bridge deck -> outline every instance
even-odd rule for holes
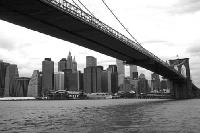
[[[128,62],[143,67],[147,69],[155,72],[167,78],[174,80],[184,80],[185,78],[167,66],[142,51],[137,49],[137,47],[131,47],[125,43],[121,40],[103,31],[99,28],[79,19],[71,14],[67,13],[60,9],[44,2],[46,0],[0,0],[0,19],[22,26],[45,34],[58,38],[74,43],[79,45],[99,52]]]

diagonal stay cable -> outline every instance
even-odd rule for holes
[[[77,1],[90,13],[93,17],[95,17],[93,13],[83,4],[80,0]]]
[[[132,38],[136,43],[136,44],[140,45],[140,44],[133,36],[128,30],[122,23],[114,13],[109,7],[104,0],[102,0],[102,1],[107,8],[112,14],[115,18],[126,31]]]
[[[79,5],[73,0],[71,1],[80,9],[81,9]]]

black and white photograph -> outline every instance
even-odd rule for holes
[[[0,133],[200,133],[200,0],[0,0]]]

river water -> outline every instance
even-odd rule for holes
[[[171,100],[167,101],[138,99],[112,99],[110,100],[74,100],[52,101],[0,101],[0,132],[20,132],[18,133],[27,132],[31,133],[34,132],[40,132],[45,133],[49,132],[54,133],[70,132],[77,133],[75,132],[88,133],[138,133],[136,132],[159,133],[177,132],[184,133],[200,133],[200,99],[185,100],[175,101]]]

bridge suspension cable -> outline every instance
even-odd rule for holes
[[[102,0],[103,3],[111,13],[119,23],[126,31],[131,37],[135,42],[136,44],[140,45],[140,44],[133,36],[123,24],[119,19],[109,7],[104,0]]]
[[[91,16],[95,17],[93,13],[83,4],[80,0],[77,1],[90,13],[88,14],[93,15]]]
[[[71,1],[80,9],[81,9],[79,5],[73,0]]]

